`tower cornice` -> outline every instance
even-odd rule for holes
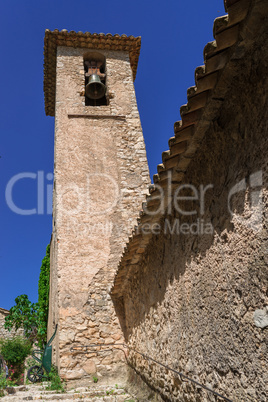
[[[57,47],[62,46],[69,47],[90,49],[126,51],[129,52],[130,63],[133,75],[133,81],[135,80],[141,44],[141,37],[128,36],[124,34],[120,36],[118,33],[114,35],[101,33],[99,34],[79,31],[79,32],[63,30],[60,31],[56,29],[52,32],[48,28],[45,32],[44,43],[44,86],[45,108],[46,115],[55,116],[55,98],[56,76],[56,59]]]

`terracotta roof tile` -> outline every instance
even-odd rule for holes
[[[112,50],[129,51],[130,62],[133,74],[133,80],[135,79],[137,68],[141,44],[141,37],[128,36],[124,34],[121,37],[118,33],[114,35],[101,33],[99,34],[95,33],[68,31],[64,29],[60,31],[57,29],[51,31],[47,29],[45,32],[44,45],[44,84],[45,106],[45,111],[47,115],[55,116],[55,96],[56,74],[56,50],[58,46],[76,47]]]

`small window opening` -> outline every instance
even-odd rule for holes
[[[84,61],[85,79],[85,106],[100,106],[108,104],[107,99],[108,99],[107,94],[106,81],[105,64],[105,60],[103,56],[99,57],[96,55],[92,55],[92,57],[88,58]]]

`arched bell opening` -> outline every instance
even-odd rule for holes
[[[101,53],[95,52],[89,52],[84,55],[85,86],[85,106],[100,106],[108,104],[107,90],[106,83],[106,62],[105,58]]]

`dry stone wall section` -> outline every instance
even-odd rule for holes
[[[265,314],[267,310],[268,266],[268,119],[267,88],[268,84],[266,71],[268,63],[267,35],[262,34],[252,47],[244,53],[242,60],[233,61],[234,80],[224,83],[229,88],[218,115],[211,120],[210,127],[186,173],[183,183],[194,187],[199,193],[193,194],[192,190],[179,194],[193,198],[179,202],[180,210],[174,207],[169,215],[163,217],[159,230],[153,237],[139,264],[129,267],[129,275],[121,296],[121,303],[124,307],[125,326],[125,336],[130,346],[183,373],[234,401],[266,401],[268,385],[268,328],[265,324]],[[187,382],[182,382],[179,377],[130,351],[130,362],[152,388],[157,389],[166,401],[215,401],[215,396]],[[208,222],[214,228],[211,233],[202,232],[201,220],[205,226]],[[205,194],[203,207],[200,202],[200,188],[209,186]],[[262,312],[262,325],[258,325],[257,315]],[[193,214],[185,214],[180,211],[197,211]]]

